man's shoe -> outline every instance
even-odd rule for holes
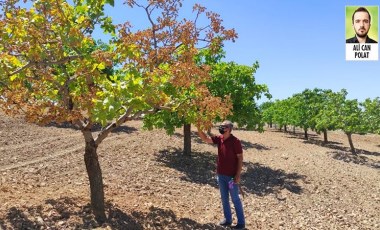
[[[245,225],[243,224],[238,224],[234,226],[233,225],[232,229],[241,230],[245,229]]]
[[[220,222],[219,225],[224,226],[231,226],[232,223],[230,222],[226,222],[228,221],[224,220]]]

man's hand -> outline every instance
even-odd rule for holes
[[[207,137],[207,135],[198,127],[197,126],[198,134],[203,141],[210,144],[213,144],[213,142],[211,138]]]

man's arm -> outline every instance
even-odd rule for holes
[[[241,183],[240,182],[240,177],[242,169],[243,163],[243,154],[237,154],[238,161],[237,164],[237,170],[236,174],[234,178],[234,182],[237,184]]]
[[[213,140],[209,137],[198,127],[197,126],[198,132],[198,134],[203,141],[210,144],[213,144]]]

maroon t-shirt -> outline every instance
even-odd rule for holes
[[[213,136],[212,139],[214,144],[217,144],[218,148],[217,169],[217,173],[222,175],[234,177],[237,171],[238,161],[237,154],[242,154],[243,152],[240,140],[231,134],[226,140],[223,140],[223,135],[217,136]]]

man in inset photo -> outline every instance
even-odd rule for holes
[[[369,37],[368,34],[369,31],[371,26],[371,16],[368,10],[364,7],[359,7],[359,8],[355,10],[352,16],[352,24],[353,28],[355,31],[355,36],[346,40],[346,43],[376,43],[378,42],[374,40]]]

